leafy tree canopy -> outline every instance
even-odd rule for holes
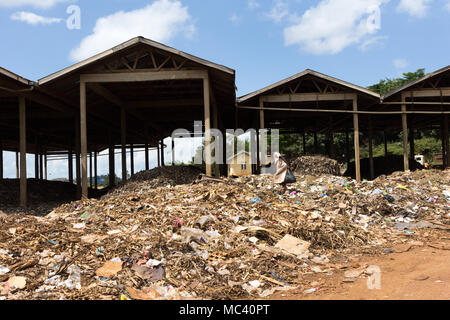
[[[381,95],[384,95],[411,82],[421,78],[425,75],[425,69],[423,68],[413,72],[402,73],[404,75],[400,78],[387,78],[382,80],[381,79],[379,83],[369,86],[368,89],[378,93]]]

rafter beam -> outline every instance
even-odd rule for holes
[[[406,91],[403,92],[406,98],[410,98],[411,96],[415,98],[426,97],[440,97],[441,95],[441,90],[442,92],[442,96],[450,96],[450,88],[446,87],[442,87],[444,88],[436,89],[422,89]]]
[[[148,72],[142,72],[138,71],[133,73],[115,73],[93,74],[84,74],[80,76],[80,81],[87,83],[94,83],[98,82],[102,83],[119,82],[140,82],[151,81],[174,80],[199,79],[205,79],[207,76],[207,71],[203,70],[182,70],[178,71],[170,71]]]
[[[323,101],[337,101],[352,100],[356,98],[357,94],[353,93],[343,94],[325,94],[305,93],[300,94],[291,94],[271,95],[263,96],[262,98],[264,102],[302,102]]]

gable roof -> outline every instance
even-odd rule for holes
[[[99,61],[100,60],[108,57],[118,52],[139,44],[144,44],[179,56],[200,64],[206,67],[212,68],[235,76],[235,70],[229,68],[186,53],[152,40],[140,36],[131,39],[110,49],[75,64],[57,72],[43,78],[38,81],[39,85],[47,83],[76,71],[79,69]]]
[[[382,101],[404,90],[414,86],[420,83],[438,75],[446,72],[450,70],[450,65],[430,73],[421,78],[407,84],[390,92],[386,94],[382,97]]]
[[[353,84],[330,76],[321,73],[310,69],[307,69],[304,71],[287,78],[261,89],[248,94],[239,98],[238,99],[238,104],[253,98],[259,95],[261,95],[275,88],[283,85],[291,81],[298,79],[307,75],[311,75],[337,84],[360,92],[378,99],[381,98],[379,94],[367,89]]]

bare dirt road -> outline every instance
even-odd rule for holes
[[[318,275],[313,279],[320,290],[310,294],[304,294],[305,287],[296,292],[280,294],[271,298],[278,299],[325,300],[450,300],[450,240],[439,241],[436,249],[434,244],[425,244],[421,246],[412,248],[405,252],[398,252],[376,256],[369,256],[351,257],[351,264],[366,266],[374,265],[380,267],[380,289],[369,289],[367,283],[369,277],[359,278],[353,283],[344,283],[344,271],[335,272],[332,276]]]

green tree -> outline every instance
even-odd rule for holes
[[[384,95],[409,83],[425,76],[425,69],[423,68],[413,72],[403,73],[403,77],[399,78],[392,78],[394,79],[387,78],[382,80],[381,79],[379,83],[369,86],[368,89],[378,93],[381,95]]]

